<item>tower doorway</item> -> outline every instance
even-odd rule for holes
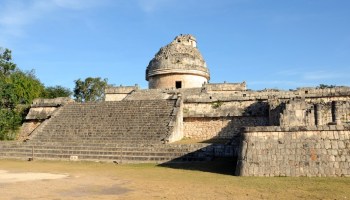
[[[178,89],[182,88],[182,81],[176,81],[175,83],[176,89]]]

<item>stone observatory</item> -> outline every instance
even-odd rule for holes
[[[169,89],[174,88],[178,89],[183,88],[195,88],[202,87],[202,85],[210,80],[210,75],[206,63],[198,49],[197,46],[196,38],[189,34],[182,35],[182,34],[174,39],[171,43],[161,48],[155,56],[150,62],[146,70],[146,79],[149,83],[149,89]]]

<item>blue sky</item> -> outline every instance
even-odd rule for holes
[[[149,62],[161,47],[172,41],[176,35],[190,33],[197,37],[198,47],[206,61],[211,73],[210,83],[247,81],[248,88],[256,90],[267,88],[289,89],[305,86],[316,86],[320,84],[350,85],[350,0],[345,0],[0,0],[0,46],[12,49],[14,61],[23,70],[35,69],[37,77],[47,86],[62,85],[70,88],[74,88],[74,80],[91,76],[107,78],[112,85],[132,85],[137,84],[146,89],[145,70]]]

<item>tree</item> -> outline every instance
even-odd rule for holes
[[[10,76],[12,86],[13,84],[14,90],[14,94],[17,96],[18,102],[16,103],[21,104],[29,104],[36,98],[37,98],[41,97],[44,93],[44,91],[45,87],[35,75],[35,73],[33,70],[28,72],[24,72],[19,70],[14,71]]]
[[[9,82],[9,79],[4,78],[0,78],[0,109],[5,109],[3,108],[9,109],[7,108],[13,109],[16,105],[18,101],[18,99],[14,91],[15,91],[14,85]]]
[[[329,85],[325,84],[321,84],[315,88],[320,89],[333,88],[337,86],[335,85]]]
[[[82,81],[81,79],[75,80],[74,96],[76,100],[76,101],[81,102],[98,101],[102,101],[104,98],[104,94],[105,96],[104,90],[107,85],[107,79],[103,79],[102,81],[100,77],[95,78],[89,77]]]
[[[0,48],[0,140],[6,140],[15,139],[17,131],[24,119],[27,113],[29,106],[34,98],[38,98],[43,94],[44,90],[44,85],[40,81],[35,75],[34,71],[26,72],[17,69],[16,65],[12,61],[11,51],[7,49]]]
[[[70,97],[72,94],[71,90],[68,88],[66,88],[58,85],[56,86],[50,87],[46,87],[44,93],[43,98],[49,98],[66,97]]]
[[[0,48],[0,76],[7,76],[13,71],[16,69],[16,64],[12,63],[11,61],[12,59],[11,50],[4,48],[6,49]]]

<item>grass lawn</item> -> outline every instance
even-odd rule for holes
[[[216,162],[168,165],[159,166],[152,164],[138,164],[118,165],[110,163],[78,162],[36,161],[0,160],[0,170],[5,170],[12,173],[37,172],[44,173],[65,174],[69,176],[61,179],[47,180],[26,181],[7,183],[0,183],[0,199],[9,200],[44,199],[64,200],[69,199],[191,199],[307,199],[350,199],[350,178],[318,178],[296,177],[234,177],[230,165],[234,163],[226,160],[220,160]]]

